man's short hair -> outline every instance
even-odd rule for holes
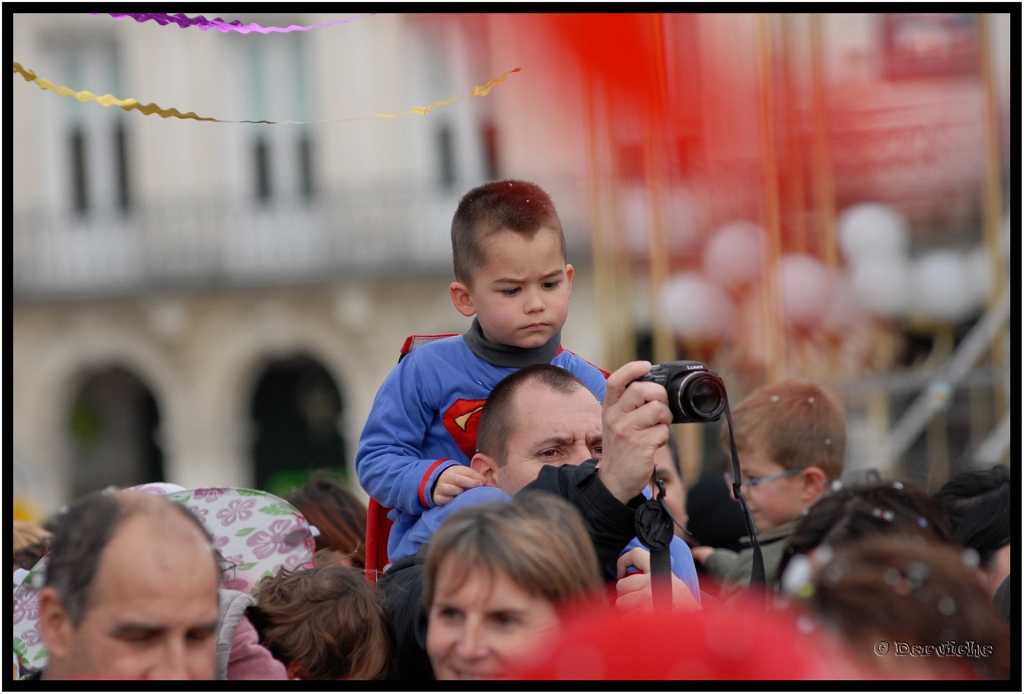
[[[275,576],[262,579],[256,587],[257,604],[247,609],[248,616],[260,634],[260,640],[278,660],[287,665],[298,662],[302,679],[384,679],[395,647],[395,635],[391,618],[360,569],[334,565],[311,569],[283,570]]]
[[[91,588],[99,567],[103,551],[120,526],[129,519],[137,515],[154,512],[155,502],[167,505],[166,512],[173,514],[179,514],[200,529],[206,541],[212,543],[212,539],[200,521],[182,505],[138,492],[124,492],[113,494],[95,492],[76,501],[60,514],[46,571],[46,586],[55,588],[65,609],[76,627],[80,625],[91,602]]]
[[[505,465],[509,439],[516,429],[516,415],[514,405],[515,394],[524,385],[530,382],[536,382],[547,386],[554,392],[567,395],[582,389],[591,392],[583,382],[570,372],[560,367],[549,364],[539,364],[526,367],[511,374],[498,383],[488,397],[483,408],[478,425],[476,445],[477,452],[489,455],[500,467]]]
[[[821,469],[829,481],[841,478],[844,463],[846,444],[845,413],[842,405],[834,395],[818,384],[802,380],[785,380],[760,386],[742,400],[732,412],[736,445],[739,450],[759,451],[774,463],[785,469],[815,466]],[[729,446],[729,426],[722,426],[721,439],[727,450]]]
[[[486,184],[473,189],[464,195],[458,206],[452,221],[451,232],[454,270],[457,281],[471,285],[473,273],[486,262],[482,247],[482,240],[489,235],[500,230],[508,230],[523,234],[532,239],[541,226],[556,230],[560,240],[562,257],[567,258],[566,246],[562,227],[551,198],[538,186],[532,183],[516,180],[504,180]]]

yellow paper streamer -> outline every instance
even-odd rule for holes
[[[485,85],[474,87],[470,94],[435,102],[427,106],[416,107],[408,111],[351,118],[307,121],[227,120],[200,116],[191,111],[183,114],[176,108],[164,108],[152,103],[144,105],[132,98],[120,99],[110,94],[100,97],[88,91],[75,91],[65,86],[57,86],[47,79],[39,77],[32,71],[22,67],[18,62],[13,62],[13,71],[21,75],[26,81],[36,83],[41,89],[52,91],[62,97],[71,96],[83,103],[93,101],[105,107],[116,106],[128,111],[137,110],[146,115],[156,114],[164,118],[173,118],[222,123],[277,124],[299,124],[339,122],[373,119],[391,119],[404,115],[425,115],[435,108],[441,107],[459,100],[486,95],[496,86],[503,83],[508,75],[520,71],[518,67],[488,81]]]

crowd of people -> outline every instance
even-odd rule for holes
[[[766,384],[736,403],[723,434],[724,451],[735,442],[740,475],[710,472],[688,491],[683,482],[666,387],[642,378],[652,365],[638,360],[607,374],[560,346],[573,279],[555,206],[540,187],[519,181],[500,181],[472,190],[462,199],[452,225],[455,276],[450,290],[456,309],[475,320],[466,335],[428,340],[406,353],[381,387],[360,439],[355,467],[359,482],[379,508],[389,509],[390,531],[338,480],[316,477],[278,505],[304,519],[309,532],[263,538],[258,547],[294,548],[310,535],[308,562],[268,569],[249,590],[232,589],[223,578],[244,560],[225,557],[205,515],[146,491],[99,491],[70,504],[54,517],[52,531],[15,523],[15,585],[38,578],[37,633],[47,652],[43,663],[15,659],[16,673],[27,679],[387,679],[420,682],[435,679],[1010,679],[1010,478],[1006,467],[961,473],[933,495],[907,481],[844,477],[846,423],[839,399],[819,384],[794,379]],[[639,517],[660,508],[673,532],[655,541]],[[384,547],[387,555],[381,572],[369,552]]]

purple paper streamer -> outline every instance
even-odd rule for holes
[[[276,33],[287,33],[295,31],[308,31],[315,28],[322,28],[334,25],[352,22],[363,17],[354,17],[305,26],[293,25],[286,27],[263,27],[255,23],[246,25],[242,24],[240,20],[229,22],[220,18],[208,19],[201,15],[191,18],[183,14],[174,15],[161,13],[106,13],[118,20],[128,17],[133,18],[138,22],[155,21],[161,25],[176,24],[183,29],[194,26],[203,31],[215,29],[224,33],[235,31],[244,34],[252,32],[258,32],[263,34]],[[104,13],[91,13],[96,17]]]

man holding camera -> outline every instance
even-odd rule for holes
[[[593,394],[567,371],[548,365],[530,366],[509,376],[493,390],[482,412],[473,467],[494,485],[468,490],[440,509],[435,519],[424,513],[423,526],[408,534],[426,543],[442,517],[462,507],[508,497],[523,490],[546,490],[570,501],[582,514],[602,566],[613,565],[636,534],[635,510],[646,501],[642,491],[651,482],[655,451],[667,443],[673,417],[665,387],[655,382],[634,382],[652,369],[648,362],[632,362],[620,368],[608,378],[603,409]],[[393,565],[379,582],[385,604],[394,619],[399,642],[396,654],[399,678],[432,677],[425,651],[426,617],[422,610],[422,565],[415,554]],[[674,580],[673,592],[688,593],[681,582]]]

